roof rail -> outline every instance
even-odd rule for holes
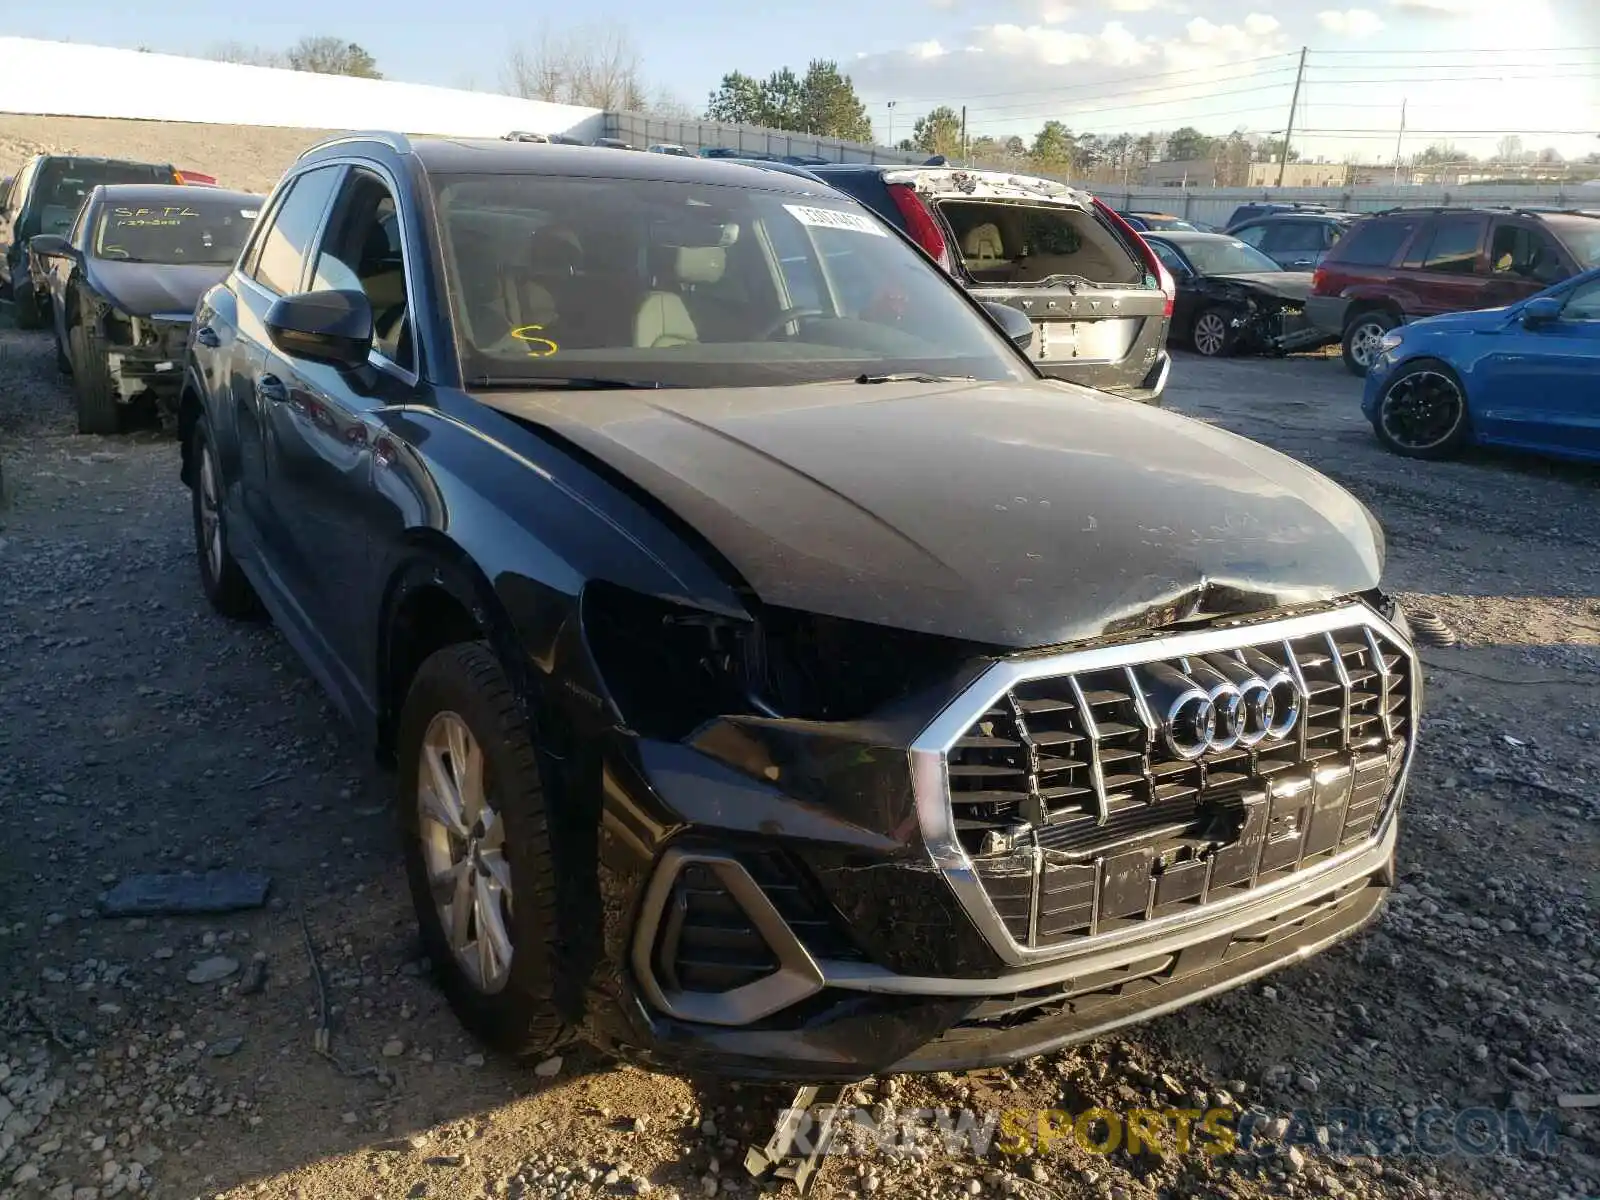
[[[323,139],[306,148],[298,157],[296,161],[302,160],[314,152],[327,146],[356,141],[374,141],[383,144],[398,154],[407,154],[411,152],[411,142],[405,134],[392,131],[376,130],[374,131],[356,131],[340,134]]]

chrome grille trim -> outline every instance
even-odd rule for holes
[[[1098,877],[1090,891],[1094,912],[1089,933],[1038,946],[1040,875],[1036,875],[1025,933],[1007,928],[957,833],[955,810],[951,801],[948,755],[969,729],[1024,683],[1055,678],[1070,679],[1075,700],[1088,712],[1079,675],[1265,645],[1315,638],[1329,655],[1337,683],[1322,694],[1338,713],[1341,737],[1348,737],[1355,688],[1340,658],[1339,635],[1360,638],[1373,653],[1380,686],[1390,679],[1378,637],[1410,659],[1408,709],[1403,755],[1371,830],[1355,845],[1339,846],[1333,856],[1295,873],[1310,886],[1315,879],[1362,854],[1389,834],[1415,755],[1415,722],[1421,711],[1421,675],[1409,634],[1364,604],[1351,603],[1330,610],[1252,623],[1241,623],[1108,646],[996,661],[959,695],[917,738],[908,752],[915,800],[924,842],[969,916],[1007,966],[1024,966],[1075,954],[1131,936],[1132,929],[1101,929],[1101,886]],[[1301,694],[1304,714],[1290,743],[1299,764],[1313,764],[1330,752],[1307,745],[1315,705],[1297,654],[1289,652],[1286,663]],[[1209,903],[1211,867],[1207,867],[1200,905],[1139,922],[1140,935],[1204,920],[1219,902],[1230,904],[1237,896]],[[1108,816],[1108,801],[1097,735],[1087,746],[1096,825],[1103,826]],[[1379,691],[1378,708],[1386,734],[1393,731],[1385,692]],[[1260,869],[1259,859],[1249,878],[1253,889]],[[1036,856],[1039,852],[1037,836],[1029,833]],[[1142,721],[1148,706],[1136,705]]]

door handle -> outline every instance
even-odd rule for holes
[[[289,395],[286,385],[275,375],[267,374],[258,378],[256,385],[256,392],[259,398],[266,401],[282,403],[288,401]]]
[[[196,330],[195,337],[196,342],[209,348],[217,348],[220,344],[220,336],[209,326],[201,326]]]

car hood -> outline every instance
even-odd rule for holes
[[[1513,306],[1502,306],[1493,308],[1441,314],[1408,322],[1403,329],[1421,329],[1434,332],[1497,330],[1506,324]]]
[[[204,292],[227,276],[232,265],[176,265],[121,262],[96,259],[89,264],[90,279],[96,289],[130,315],[192,313]]]
[[[1364,506],[1337,485],[1293,460],[1228,432],[1163,410],[1066,384],[837,384],[742,389],[499,393],[481,397],[499,410],[557,434],[631,479],[708,540],[767,604],[1011,647],[1044,646],[1222,612],[1250,612],[1344,596],[1376,586],[1383,563],[1382,535]]]
[[[1309,272],[1289,271],[1269,272],[1268,271],[1209,276],[1208,278],[1240,285],[1249,289],[1263,292],[1286,299],[1304,301],[1311,294],[1313,274]]]

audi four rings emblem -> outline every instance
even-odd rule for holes
[[[1182,668],[1172,663],[1150,663],[1137,669],[1168,749],[1182,759],[1194,760],[1209,752],[1219,752],[1284,739],[1294,731],[1301,712],[1301,693],[1290,671],[1258,652],[1246,651],[1240,656],[1216,655],[1180,660]]]

